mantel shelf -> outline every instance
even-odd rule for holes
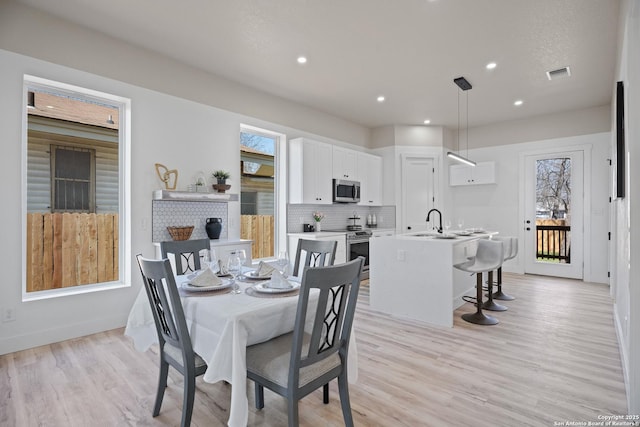
[[[153,199],[156,200],[185,201],[206,201],[221,202],[238,201],[238,194],[222,193],[217,193],[209,192],[205,193],[180,191],[164,190],[155,190],[153,193]]]

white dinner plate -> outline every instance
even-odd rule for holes
[[[472,232],[466,231],[454,231],[453,233],[459,236],[469,236],[473,234]]]
[[[271,273],[267,274],[269,275],[258,276],[256,271],[250,271],[252,272],[247,272],[242,275],[244,278],[252,280],[267,280],[271,278]]]
[[[456,239],[456,235],[452,234],[440,234],[433,236],[438,239]]]
[[[471,228],[466,230],[472,233],[484,233],[485,231],[484,229],[480,228]]]
[[[202,270],[196,270],[195,272],[191,273],[186,276],[188,280],[192,280],[193,279],[199,274],[200,274]],[[231,277],[232,275],[230,273],[222,274],[220,272],[216,272],[218,273],[215,273],[217,277],[223,278],[226,277]]]
[[[184,290],[191,292],[205,292],[210,291],[221,290],[230,287],[232,283],[229,279],[222,279],[222,284],[218,285],[206,286],[194,286],[187,282],[183,283],[181,287]]]
[[[280,293],[291,292],[296,290],[300,288],[300,283],[294,282],[289,282],[292,286],[289,288],[272,288],[268,287],[270,281],[259,283],[253,286],[256,292],[267,293]]]

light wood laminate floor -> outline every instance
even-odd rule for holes
[[[359,380],[349,388],[356,426],[553,426],[554,422],[577,421],[598,421],[598,415],[627,414],[625,393],[608,286],[546,277],[505,274],[505,290],[518,298],[508,303],[509,311],[495,314],[501,323],[495,326],[478,326],[461,321],[460,314],[475,310],[470,303],[456,311],[454,328],[436,328],[392,318],[370,310],[367,285],[363,287],[355,323],[359,361]],[[154,419],[151,415],[157,380],[157,345],[143,354],[135,351],[121,329],[110,331],[11,354],[0,356],[0,426],[173,426],[179,424],[182,399],[182,377],[172,370],[160,415]],[[231,386],[223,383],[209,384],[198,378],[192,426],[224,426],[227,420]],[[331,385],[331,403],[323,406],[320,390],[300,401],[300,425],[305,426],[343,426],[336,384]],[[285,400],[265,390],[265,408],[260,411],[254,409],[251,383],[249,426],[286,426]]]

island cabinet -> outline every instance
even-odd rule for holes
[[[357,158],[357,179],[361,184],[360,205],[371,206],[378,206],[382,205],[382,159],[381,157],[365,153],[358,153]]]
[[[370,305],[372,309],[398,317],[440,326],[453,327],[453,311],[464,303],[463,295],[475,295],[475,277],[466,272],[454,268],[455,264],[464,262],[470,257],[474,256],[477,249],[477,241],[481,238],[487,238],[495,232],[450,239],[440,239],[438,233],[421,233],[405,234],[370,239],[370,285]]]
[[[289,204],[332,204],[332,145],[304,138],[298,138],[289,141]]]
[[[495,177],[495,162],[479,162],[476,166],[458,165],[450,165],[449,170],[449,182],[451,186],[475,185],[486,184],[493,184],[496,182]]]
[[[332,153],[333,164],[332,167],[332,174],[335,179],[351,180],[353,181],[357,180],[357,156],[358,152],[349,149],[333,146]]]

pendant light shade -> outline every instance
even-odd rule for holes
[[[460,136],[460,92],[458,92],[458,118],[457,141],[457,153],[453,152],[447,152],[447,156],[455,160],[470,166],[476,166],[477,163],[459,154],[460,152],[459,142]],[[458,77],[453,80],[456,85],[463,91],[465,92],[472,89],[472,85],[463,77]],[[467,110],[466,119],[466,143],[467,157],[468,155],[468,93],[466,96],[466,112]]]

